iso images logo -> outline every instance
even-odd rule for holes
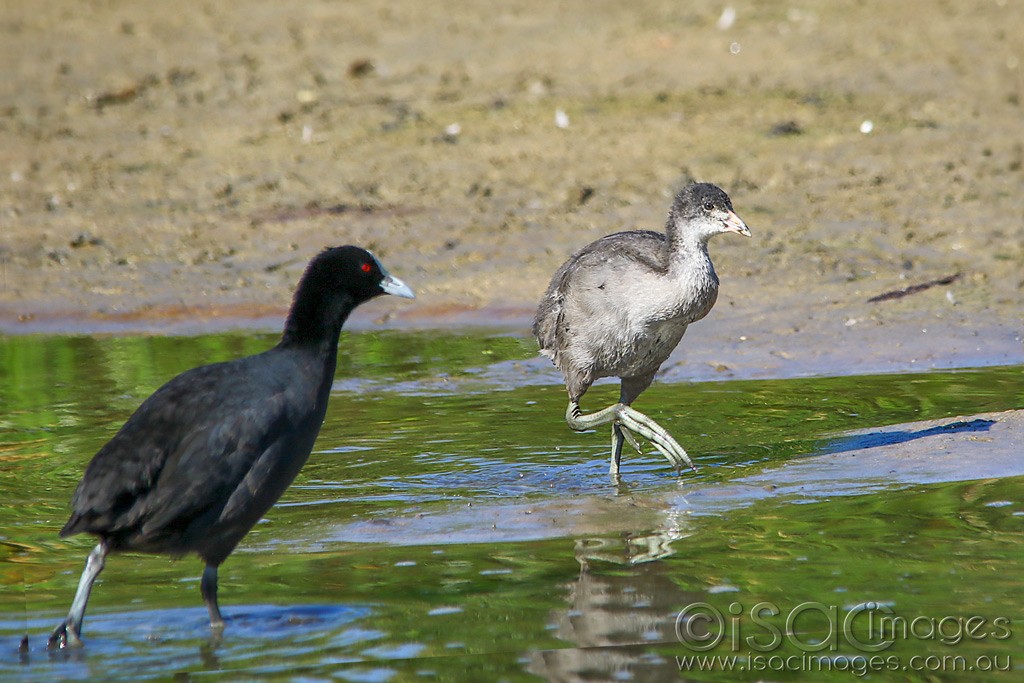
[[[896,614],[890,606],[871,602],[845,607],[814,602],[804,602],[785,612],[772,602],[759,602],[746,611],[740,602],[730,603],[726,614],[708,602],[695,602],[683,608],[675,619],[676,638],[692,652],[708,652],[720,647],[734,653],[746,651],[754,654],[773,652],[785,647],[794,648],[804,653],[834,653],[840,649],[872,654],[884,652],[900,641],[919,640],[953,646],[965,641],[1003,641],[1012,637],[1011,620],[1005,617],[961,616],[946,616],[938,618],[927,616],[908,617]],[[1010,666],[1009,656],[988,658],[991,670],[1007,670]]]
[[[675,633],[678,641],[694,654],[676,658],[681,671],[848,671],[860,677],[872,672],[896,671],[959,672],[1011,671],[1013,667],[1010,655],[980,655],[969,661],[967,657],[953,654],[914,655],[905,660],[891,653],[881,654],[898,642],[916,640],[952,647],[966,641],[1005,641],[1012,637],[1011,621],[1008,617],[958,616],[898,616],[890,606],[871,602],[845,607],[806,601],[785,612],[772,602],[759,602],[747,611],[738,601],[728,605],[727,614],[708,602],[695,602],[683,608],[675,619]],[[787,656],[794,648],[802,654]],[[852,650],[859,654],[838,654]],[[718,648],[718,654],[706,654]]]

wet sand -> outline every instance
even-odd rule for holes
[[[723,291],[709,319],[692,328],[667,373],[759,371],[781,375],[1023,362],[1024,235],[1023,48],[1010,27],[1024,25],[1024,5],[997,0],[939,7],[925,1],[803,8],[766,2],[736,3],[731,23],[721,3],[543,3],[530,0],[512,5],[420,3],[185,3],[174,10],[130,3],[9,3],[0,30],[0,213],[0,332],[196,333],[241,326],[277,329],[304,263],[323,246],[349,242],[368,246],[418,291],[415,303],[382,300],[360,312],[357,327],[492,324],[525,328],[551,273],[574,249],[603,234],[626,228],[661,226],[673,192],[691,178],[715,182],[727,189],[755,237],[722,236],[711,244]],[[875,295],[960,274],[956,280],[898,298],[868,303]]]

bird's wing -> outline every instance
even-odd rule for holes
[[[219,517],[223,508],[259,458],[279,441],[281,435],[289,431],[290,419],[286,397],[282,391],[251,402],[248,406],[235,408],[231,414],[188,434],[168,459],[158,478],[152,495],[139,501],[125,518],[126,527],[140,525],[145,535],[159,535],[159,530],[179,531],[199,516],[209,513]]]
[[[573,270],[586,271],[586,266],[607,264],[628,266],[633,269],[649,270],[653,272],[665,270],[667,264],[656,261],[656,254],[667,245],[664,233],[642,230],[635,230],[612,234],[592,242],[571,257],[570,261],[580,264]]]
[[[189,482],[189,487],[206,486],[215,489],[222,474],[201,469],[204,449],[217,450],[219,454],[240,448],[250,448],[251,444],[231,444],[233,428],[224,419],[241,408],[247,388],[246,375],[236,361],[200,367],[177,376],[144,401],[113,438],[93,457],[72,499],[73,514],[61,532],[62,537],[81,532],[108,533],[138,521],[143,509],[151,508],[156,499],[157,483],[172,473],[194,471],[196,482]],[[272,407],[261,409],[261,421],[273,420],[280,411]],[[234,391],[228,396],[210,389],[230,382]],[[189,493],[183,500],[194,500],[194,493]]]
[[[538,342],[542,354],[556,361],[557,343],[557,331],[562,323],[565,283],[567,268],[570,262],[566,262],[555,274],[538,307],[533,324],[533,333]]]
[[[614,272],[621,269],[642,268],[654,272],[665,267],[650,258],[650,245],[661,248],[665,241],[665,234],[651,231],[630,231],[612,234],[592,242],[571,256],[556,272],[539,306],[534,322],[533,330],[543,354],[552,358],[556,363],[559,350],[559,330],[565,331],[565,300],[575,288],[597,287],[603,283],[590,281],[592,272]],[[592,268],[610,265],[614,268]]]

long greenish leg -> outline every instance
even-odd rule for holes
[[[597,412],[588,414],[583,414],[577,402],[570,401],[566,413],[566,421],[573,431],[585,431],[603,425],[617,422],[617,414],[620,404],[616,404]]]
[[[617,477],[619,473],[622,447],[625,440],[624,430],[617,424],[612,424],[612,451],[610,465],[610,474]]]

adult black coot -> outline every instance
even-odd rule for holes
[[[538,308],[533,327],[542,354],[550,358],[562,372],[570,400],[565,418],[572,430],[581,431],[612,423],[611,473],[617,474],[624,439],[640,451],[632,431],[649,440],[674,466],[693,465],[685,450],[655,421],[631,407],[632,402],[651,384],[657,371],[681,339],[688,325],[706,316],[716,301],[719,282],[707,250],[708,240],[718,233],[733,232],[750,237],[749,229],[735,213],[727,194],[714,184],[691,184],[677,194],[669,212],[665,233],[649,231],[626,231],[603,237],[577,252],[557,270]],[[583,415],[578,402],[595,380],[604,377],[621,378],[619,402],[601,411]]]
[[[78,646],[86,606],[92,586],[109,552],[136,551],[182,555],[195,551],[206,563],[200,589],[215,631],[224,627],[217,600],[217,569],[238,543],[285,491],[307,459],[323,421],[334,376],[338,341],[343,323],[356,306],[383,293],[414,299],[412,289],[388,273],[372,254],[354,245],[326,249],[312,260],[299,282],[279,345],[258,355],[191,369],[169,381],[141,404],[119,431],[92,459],[72,498],[73,513],[59,534],[63,537],[84,532],[100,538],[89,556],[69,613],[49,638],[49,647]]]

